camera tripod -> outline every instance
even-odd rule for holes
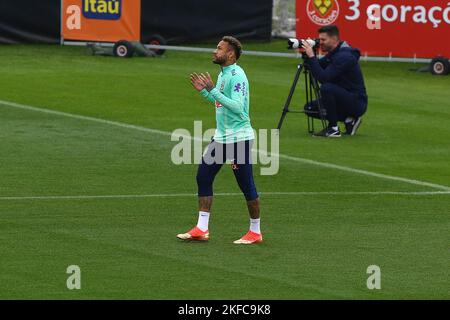
[[[305,113],[307,117],[308,133],[313,134],[314,132],[314,118],[321,120],[322,129],[326,128],[326,121],[321,103],[321,96],[318,81],[314,77],[306,64],[299,63],[298,65],[296,74],[288,96],[283,109],[281,117],[278,124],[277,129],[280,130],[286,116],[288,112],[299,113]],[[317,105],[318,107],[317,111],[308,111],[288,110],[299,79],[303,70],[305,82],[305,89],[306,103],[310,106],[312,101],[317,101]],[[303,60],[306,58],[303,56]]]

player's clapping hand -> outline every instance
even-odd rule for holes
[[[200,91],[206,88],[206,84],[201,78],[198,74],[194,73],[193,72],[190,76],[190,80],[192,85],[196,90]]]
[[[201,73],[199,76],[205,84],[207,90],[210,91],[215,87],[214,83],[209,73],[207,71],[206,74]]]

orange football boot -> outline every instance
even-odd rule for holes
[[[262,234],[260,234],[250,231],[248,231],[248,233],[238,240],[237,240],[232,243],[237,244],[252,244],[261,243],[262,241]]]
[[[207,230],[203,232],[197,226],[195,227],[186,233],[180,234],[177,235],[177,238],[182,240],[199,241],[205,241],[209,240],[209,231]]]

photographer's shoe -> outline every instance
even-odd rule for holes
[[[345,122],[346,131],[345,134],[348,135],[355,135],[356,133],[356,132],[361,124],[362,120],[362,117],[358,117],[358,118],[350,120],[349,122]]]
[[[327,127],[318,133],[314,133],[313,136],[318,137],[339,138],[340,136],[341,138],[341,134],[339,129],[336,130],[331,127]]]

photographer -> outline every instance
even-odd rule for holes
[[[358,62],[360,57],[360,50],[350,47],[347,43],[340,40],[339,31],[337,26],[332,25],[323,27],[319,29],[320,48],[326,55],[320,60],[316,58],[313,47],[304,40],[303,45],[306,54],[305,63],[309,68],[312,74],[321,84],[320,90],[321,96],[321,104],[323,115],[328,121],[328,127],[314,135],[325,137],[341,137],[341,133],[338,126],[338,121],[344,121],[346,129],[345,134],[354,135],[361,123],[361,118],[367,109],[368,99],[362,73]],[[320,119],[318,104],[317,100],[305,106],[305,112],[310,115]]]

